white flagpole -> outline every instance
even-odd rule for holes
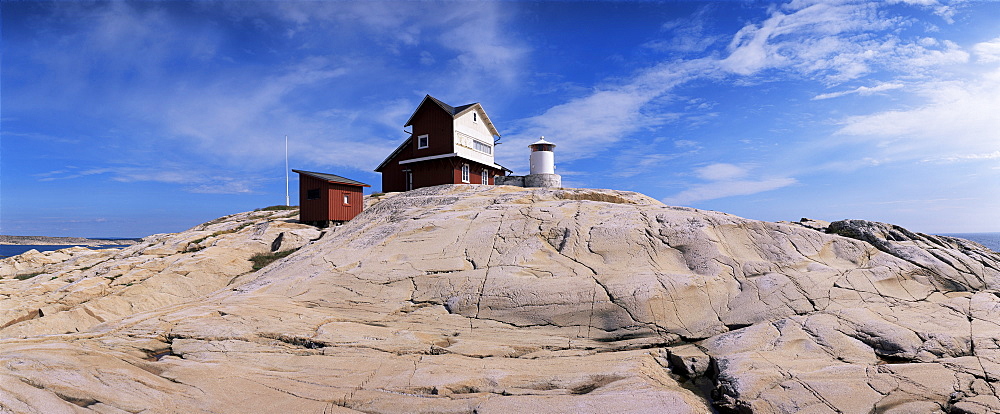
[[[288,138],[285,134],[285,163],[286,185],[286,206],[290,206],[289,186],[288,151]]]

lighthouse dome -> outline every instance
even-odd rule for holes
[[[545,140],[544,136],[541,136],[539,140],[531,144],[529,144],[529,148],[530,148],[534,149],[535,146],[539,146],[544,145],[553,148],[556,146],[555,144]]]

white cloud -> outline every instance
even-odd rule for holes
[[[277,16],[304,28],[327,27],[328,23],[346,29],[344,33],[361,33],[390,53],[401,56],[414,55],[423,66],[432,66],[435,72],[448,75],[424,86],[436,89],[438,95],[463,94],[468,91],[481,89],[484,81],[516,88],[523,74],[530,46],[509,35],[506,24],[511,17],[511,8],[504,4],[492,2],[366,2],[278,2]],[[429,46],[453,52],[448,55],[428,52]],[[265,6],[255,13],[276,13],[266,1]],[[233,13],[247,13],[239,9]]]
[[[30,82],[18,104],[22,111],[61,109],[113,120],[112,128],[128,133],[103,161],[134,160],[161,167],[156,152],[170,153],[192,170],[207,166],[250,174],[282,162],[283,136],[289,135],[291,158],[321,167],[350,168],[369,172],[403,140],[402,124],[426,89],[438,96],[482,96],[482,84],[516,89],[530,48],[507,35],[505,23],[511,14],[500,4],[459,3],[315,2],[250,2],[235,6],[227,2],[217,5],[229,13],[227,22],[178,21],[186,16],[162,5],[117,2],[84,6],[70,3],[56,7],[74,22],[66,33],[49,32],[37,42],[55,45],[36,56],[45,67],[44,82]],[[285,50],[268,50],[253,42],[233,49],[235,31],[226,25],[240,20]],[[279,54],[281,65],[255,66],[262,61],[276,61],[271,56],[251,58],[246,66],[231,64],[261,53]],[[197,185],[190,190],[244,192],[240,187],[211,188]],[[364,37],[365,43],[337,43],[350,35]],[[411,59],[412,66],[398,67],[394,60]],[[98,83],[87,78],[100,72]]]
[[[235,180],[227,180],[227,181],[207,183],[188,188],[187,191],[194,193],[211,194],[245,194],[254,193],[251,183]]]
[[[567,161],[591,157],[635,132],[676,120],[679,115],[645,110],[657,99],[667,94],[676,86],[712,71],[711,61],[707,59],[698,59],[676,63],[672,62],[659,65],[643,71],[625,82],[600,88],[589,94],[552,107],[540,115],[521,121],[515,134],[505,137],[504,144],[523,147],[543,135],[557,143],[559,160]],[[498,154],[501,164],[513,166],[523,164],[523,154]]]
[[[717,163],[706,166],[695,169],[695,174],[701,179],[713,181],[728,180],[732,180],[746,176],[748,172],[747,168],[737,166],[732,164],[722,163]]]
[[[954,22],[955,9],[936,0],[896,0],[893,2],[921,6],[931,9],[935,15],[939,16],[949,24],[955,23]],[[963,0],[959,0],[956,2],[960,2]]]
[[[996,114],[996,108],[1000,108],[1000,70],[965,80],[931,82],[922,85],[914,91],[925,98],[927,103],[910,109],[884,111],[866,115],[850,117],[843,121],[843,126],[837,133],[842,136],[853,136],[863,139],[878,142],[882,152],[896,155],[897,159],[917,159],[949,157],[972,153],[989,153],[1000,149],[1000,118]]]
[[[889,17],[879,8],[885,4],[859,1],[794,1],[774,10],[770,17],[760,24],[748,24],[734,36],[729,46],[730,54],[720,62],[723,69],[739,75],[753,75],[768,69],[785,69],[832,85],[855,79],[881,68],[903,71],[913,75],[920,75],[929,67],[966,62],[970,55],[953,42],[924,38],[905,40],[897,34],[883,31],[908,23],[904,17]],[[931,7],[938,15],[947,15],[944,9],[920,2],[917,6]]]
[[[969,60],[969,54],[958,45],[951,41],[945,40],[930,46],[922,45],[918,43],[908,44],[901,44],[896,47],[896,50],[903,58],[900,63],[904,66],[908,66],[912,68],[923,68],[951,64],[964,63]],[[939,49],[933,49],[930,47],[939,47]]]
[[[972,49],[977,56],[977,61],[985,63],[1000,62],[1000,37],[986,42],[982,42],[974,45]]]
[[[827,73],[834,79],[843,80],[854,78],[868,71],[868,61],[875,57],[875,52],[870,49],[871,44],[853,36],[867,30],[877,30],[885,28],[894,22],[877,16],[877,7],[873,4],[841,2],[812,2],[794,1],[772,12],[772,16],[759,25],[751,24],[744,27],[734,36],[729,46],[730,55],[721,62],[723,68],[736,74],[749,75],[765,69],[783,67],[793,67],[806,74]]]
[[[746,165],[742,166],[726,163],[714,163],[693,169],[693,175],[704,182],[694,184],[673,196],[662,199],[664,203],[676,205],[685,205],[698,202],[733,196],[749,195],[772,190],[796,184],[797,180],[789,177],[777,176],[773,174],[752,174],[754,167]]]
[[[812,98],[814,100],[820,100],[833,98],[853,94],[857,94],[863,96],[868,96],[880,92],[897,89],[904,87],[903,83],[897,83],[893,82],[891,83],[882,83],[872,87],[861,86],[855,89],[851,90],[827,93],[818,95]]]
[[[954,162],[965,161],[988,160],[1000,159],[1000,150],[986,153],[966,154],[956,155],[945,157],[929,158],[922,161],[926,162]],[[1000,169],[1000,166],[996,167]]]
[[[647,42],[641,46],[651,50],[661,52],[701,52],[722,38],[722,36],[710,34],[705,27],[706,19],[709,19],[709,13],[715,8],[710,5],[702,7],[694,14],[685,18],[670,21],[662,24],[662,30],[667,33],[667,37],[663,39],[657,39]]]
[[[485,10],[478,7],[468,8],[462,7],[455,9],[455,13],[442,25],[455,27],[443,33],[438,39],[439,45],[458,52],[454,60],[461,66],[456,72],[460,77],[451,81],[464,83],[464,87],[474,90],[481,87],[481,83],[484,77],[490,81],[511,86],[516,84],[520,77],[529,48],[514,41],[503,29],[504,6],[498,3],[481,3]]]
[[[669,205],[687,205],[695,202],[741,195],[749,195],[773,190],[792,185],[798,182],[793,178],[778,177],[774,178],[764,178],[757,180],[729,180],[698,184],[691,187],[671,197],[660,200]]]
[[[604,85],[587,94],[552,107],[540,115],[525,120],[518,124],[514,134],[505,136],[505,142],[519,148],[543,134],[560,144],[559,160],[568,161],[592,157],[628,137],[679,119],[693,120],[695,115],[679,113],[664,118],[665,111],[654,104],[669,96],[674,88],[694,79],[721,80],[736,73],[736,82],[754,82],[754,76],[769,70],[778,70],[791,77],[800,76],[817,80],[827,85],[833,85],[861,77],[876,70],[896,71],[911,77],[924,76],[940,66],[967,62],[970,55],[953,42],[923,37],[905,41],[892,29],[910,21],[888,14],[880,3],[848,0],[834,1],[795,1],[771,8],[769,17],[760,23],[748,23],[731,38],[727,56],[665,62],[610,85]],[[813,99],[819,100],[852,94],[863,96],[904,88],[902,82],[890,82],[819,95]],[[512,167],[524,163],[521,155],[499,153],[500,162]],[[703,114],[707,108],[686,108],[712,120],[712,114]],[[921,3],[914,6],[928,8],[936,5]],[[684,27],[679,22],[665,28]]]

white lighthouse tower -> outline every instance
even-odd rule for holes
[[[537,142],[528,145],[531,150],[530,159],[530,174],[554,174],[554,154],[553,150],[556,145],[545,140],[543,135]]]
[[[530,159],[530,174],[524,177],[524,187],[561,187],[561,176],[555,173],[554,158],[554,154],[553,150],[556,145],[545,140],[543,136],[539,140],[529,145],[531,150]]]

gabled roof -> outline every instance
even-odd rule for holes
[[[313,177],[328,182],[365,187],[371,187],[370,185],[336,175],[292,169],[293,172]]]
[[[432,102],[449,114],[454,119],[472,110],[477,109],[482,113],[483,120],[492,135],[501,136],[482,107],[478,102],[464,105],[457,107],[453,107],[427,94],[404,125],[404,127],[412,125],[413,120],[416,114],[428,101]]]

